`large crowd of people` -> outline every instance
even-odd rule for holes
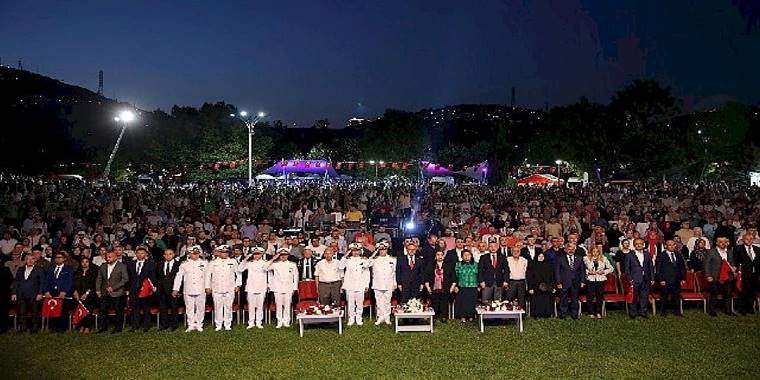
[[[127,314],[131,330],[170,329],[203,330],[207,315],[211,312],[215,330],[232,329],[233,316],[247,317],[247,328],[263,328],[269,312],[274,311],[277,329],[290,326],[292,313],[308,302],[343,307],[351,325],[365,322],[365,306],[374,305],[375,324],[390,323],[393,306],[418,298],[434,309],[437,320],[473,321],[478,305],[504,300],[516,303],[535,318],[579,318],[583,302],[590,318],[603,320],[605,296],[624,295],[629,318],[649,318],[653,299],[659,315],[682,315],[679,301],[682,288],[704,295],[707,311],[714,316],[720,307],[726,315],[755,313],[760,269],[760,189],[739,184],[717,183],[685,184],[647,183],[612,186],[509,187],[474,185],[447,185],[386,181],[331,184],[314,183],[242,185],[222,182],[176,184],[98,183],[4,175],[0,179],[0,330],[39,331],[41,308],[47,298],[62,300],[61,317],[47,321],[53,331],[69,330],[71,315],[84,308],[88,313],[73,326],[81,332],[121,330]],[[316,290],[313,300],[307,296],[308,284]]]

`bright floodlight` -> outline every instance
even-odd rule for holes
[[[372,160],[368,162],[372,165],[376,164],[375,163],[375,162],[376,161]]]
[[[119,115],[120,120],[124,122],[130,122],[134,120],[135,119],[135,115],[132,111],[126,110],[124,111],[122,111]]]
[[[263,112],[259,112],[258,115],[258,117],[262,118],[263,116],[264,118],[266,114]]]
[[[114,121],[119,122],[121,119],[117,116],[118,117],[114,117]]]
[[[696,132],[701,135],[702,134],[702,130],[701,129]]]
[[[230,114],[231,117],[235,117],[236,115],[233,113]]]
[[[240,114],[240,116],[245,117],[248,115],[247,111],[242,111],[238,114]]]
[[[407,230],[411,230],[414,229],[415,225],[413,221],[410,221],[406,223],[405,226]]]
[[[562,162],[562,160],[557,160],[554,162],[558,165],[560,165]]]

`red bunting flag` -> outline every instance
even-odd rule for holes
[[[341,170],[342,164],[343,163],[339,162],[337,163],[336,164],[335,169],[337,170]]]
[[[634,302],[634,285],[633,281],[630,281],[626,291],[625,299],[627,304],[633,304]]]
[[[363,170],[365,165],[364,161],[360,161],[358,165],[358,167],[361,171],[362,168]]]
[[[354,163],[348,163],[348,170],[353,170],[354,166]]]
[[[391,164],[391,168],[394,169],[398,169],[398,163],[396,162],[392,162]]]
[[[305,168],[310,168],[311,164],[311,161],[305,161]]]
[[[386,163],[384,162],[380,162],[379,166],[382,170],[383,169],[386,167]]]
[[[60,318],[62,313],[63,299],[57,298],[46,298],[43,302],[43,307],[41,315],[45,318]]]
[[[403,162],[405,163],[402,163],[402,170],[407,170],[409,165],[407,162]]]
[[[453,171],[453,165],[451,164],[450,163],[447,167],[449,171]]]

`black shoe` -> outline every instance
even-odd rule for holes
[[[636,318],[636,316],[634,315],[629,315],[630,320],[635,320]]]
[[[663,312],[659,315],[662,317],[667,317],[667,313]]]
[[[708,311],[708,315],[712,317],[717,317],[717,313],[714,311],[710,311],[709,313]]]
[[[558,319],[563,320],[565,319],[565,316],[563,315],[561,316],[559,316]]]
[[[647,314],[639,314],[639,318],[640,317],[644,319],[648,319],[649,318]]]
[[[150,327],[145,327],[141,330],[144,332],[148,332],[150,329]]]
[[[728,316],[735,317],[739,316],[737,314],[731,311],[727,311],[724,313]]]
[[[679,313],[675,313],[673,314],[677,317],[684,317],[683,313],[677,312]]]
[[[112,331],[111,334],[118,334],[124,331],[122,330],[124,329],[116,329]]]
[[[98,334],[103,334],[107,332],[107,330],[105,329],[100,329],[95,333]]]

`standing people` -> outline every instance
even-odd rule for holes
[[[572,243],[568,243],[565,247],[565,253],[564,257],[558,256],[555,260],[555,276],[557,283],[557,288],[560,292],[559,318],[564,319],[568,313],[568,303],[570,303],[569,310],[572,319],[578,319],[579,305],[578,301],[580,289],[586,286],[585,267],[583,264],[582,257],[576,254],[576,244]]]
[[[148,256],[148,252],[146,248],[142,247],[138,247],[135,252],[135,261],[131,260],[127,262],[127,269],[130,282],[130,286],[128,295],[130,303],[132,332],[137,331],[140,327],[140,318],[142,314],[142,329],[147,332],[150,328],[150,297],[140,297],[141,290],[145,286],[151,286],[154,293],[156,289],[155,268],[155,263],[152,258]],[[147,281],[151,281],[149,285]]]
[[[484,304],[494,300],[500,301],[502,298],[502,290],[508,287],[509,269],[504,256],[498,253],[498,244],[495,242],[490,242],[488,246],[488,253],[481,255],[479,263],[478,273],[480,286],[482,292],[481,297]]]
[[[742,277],[743,288],[739,289],[741,302],[739,311],[743,314],[750,314],[754,312],[753,305],[756,294],[758,282],[758,277],[760,273],[760,247],[754,246],[753,241],[754,237],[752,233],[747,232],[742,235],[742,243],[735,248],[734,257],[736,261],[736,265],[740,270]]]
[[[163,261],[157,265],[156,274],[159,303],[159,319],[161,322],[160,330],[169,329],[176,330],[179,323],[179,317],[177,311],[177,299],[173,295],[173,287],[180,265],[173,249],[165,249],[163,256]],[[169,316],[169,311],[171,311],[171,319]]]
[[[323,259],[318,262],[315,267],[315,278],[318,283],[318,299],[320,304],[325,305],[330,305],[334,306],[340,304],[340,295],[341,281],[342,277],[340,272],[338,260],[334,259],[334,249],[329,247],[323,251]]]
[[[656,278],[661,287],[660,300],[661,316],[666,316],[669,310],[677,316],[681,316],[679,305],[680,290],[681,286],[684,282],[686,274],[686,265],[684,257],[677,251],[675,241],[670,239],[665,242],[665,249],[657,257],[655,265],[655,272]]]
[[[452,265],[445,262],[445,255],[442,250],[438,250],[435,254],[433,262],[426,271],[425,287],[431,298],[431,306],[435,312],[435,316],[441,323],[445,323],[448,316],[449,297],[452,292],[453,285],[456,281],[454,267],[456,264]]]
[[[208,262],[200,258],[202,251],[201,246],[195,245],[186,250],[187,260],[180,265],[173,284],[172,293],[173,297],[178,298],[180,289],[182,290],[185,306],[185,313],[188,326],[185,332],[195,331],[203,332],[203,322],[205,315],[205,303],[206,299],[205,288],[205,273],[208,266]]]
[[[98,271],[98,267],[92,264],[89,257],[83,256],[80,260],[79,267],[74,276],[74,280],[73,295],[74,299],[82,303],[91,313],[80,321],[79,328],[80,333],[89,333],[94,325],[94,317],[92,314],[97,304],[96,289],[96,283]]]
[[[12,291],[11,300],[18,303],[19,307],[18,313],[21,323],[20,331],[28,330],[32,333],[38,332],[39,324],[39,320],[38,316],[39,308],[39,304],[45,291],[45,273],[43,269],[35,265],[35,258],[31,255],[27,255],[25,260],[26,264],[18,269],[16,273]]]
[[[389,245],[387,241],[381,241],[377,246],[377,255],[373,255],[371,260],[372,274],[372,287],[375,296],[377,319],[374,325],[378,325],[384,322],[390,326],[391,302],[392,295],[396,287],[396,258],[392,257],[388,255]]]
[[[648,306],[649,289],[654,283],[654,271],[651,258],[648,253],[644,251],[645,247],[645,243],[643,239],[637,238],[634,241],[634,251],[626,255],[623,270],[629,278],[633,285],[634,298],[632,303],[628,305],[629,318],[634,319],[638,316],[644,318],[648,318],[647,312]],[[623,286],[628,286],[628,284],[623,284]]]
[[[46,284],[45,298],[57,298],[63,303],[61,315],[53,325],[54,331],[65,331],[67,328],[69,307],[65,301],[65,296],[70,295],[73,285],[73,269],[64,263],[66,259],[64,253],[58,251],[54,256],[54,264],[48,270]]]
[[[270,263],[263,260],[264,249],[260,247],[255,247],[250,257],[240,263],[238,270],[241,274],[247,272],[247,281],[245,287],[247,297],[249,312],[249,319],[247,329],[256,328],[263,329],[264,305],[264,301],[267,291],[267,273],[269,269]]]
[[[124,305],[123,298],[126,292],[125,288],[129,281],[126,265],[117,260],[117,254],[113,251],[109,251],[106,256],[106,263],[99,268],[98,276],[96,280],[96,293],[100,301],[100,311],[99,318],[101,318],[99,334],[108,331],[108,314],[110,307],[115,310],[116,327],[114,333],[121,332],[123,328],[122,321],[123,321]]]
[[[422,258],[417,253],[417,245],[411,242],[406,245],[406,253],[397,258],[396,277],[397,287],[401,296],[399,302],[404,303],[414,298],[418,298],[423,286],[423,268],[424,266]]]
[[[607,279],[607,275],[613,272],[612,266],[607,258],[602,254],[601,245],[595,245],[590,248],[589,255],[583,258],[586,274],[586,278],[588,285],[588,298],[590,313],[592,319],[602,319],[602,307],[604,299],[604,289]]]
[[[708,305],[708,313],[712,316],[716,316],[715,308],[718,296],[723,298],[725,314],[731,316],[737,315],[731,309],[731,292],[736,273],[736,268],[734,265],[734,257],[729,245],[729,239],[726,237],[717,237],[715,247],[708,251],[709,252],[704,263],[704,271],[707,278],[707,281],[711,283],[710,294]]]
[[[511,248],[511,255],[507,260],[509,271],[509,285],[508,285],[506,298],[509,302],[517,299],[518,303],[521,308],[525,308],[526,284],[526,279],[527,269],[529,261],[526,257],[522,256],[522,252],[520,246],[515,246]]]
[[[278,256],[274,257],[270,263],[269,269],[271,273],[269,288],[273,292],[276,306],[276,317],[278,322],[276,328],[290,327],[291,317],[291,311],[293,294],[298,288],[298,270],[295,263],[288,260],[289,252],[288,248],[283,247],[278,250]]]
[[[210,262],[208,268],[205,273],[205,286],[207,294],[211,294],[214,301],[215,331],[227,330],[231,330],[232,320],[232,309],[236,294],[238,293],[241,281],[237,271],[238,265],[235,259],[229,258],[229,247],[226,245],[220,245],[214,249],[215,254],[218,255],[217,259]]]
[[[546,258],[545,252],[538,252],[535,257],[535,260],[529,262],[527,274],[528,282],[528,294],[531,295],[531,315],[535,318],[545,318],[553,315],[555,274],[554,269]]]
[[[368,290],[370,279],[369,267],[371,266],[371,262],[361,256],[363,246],[359,243],[351,243],[349,246],[349,254],[341,259],[339,268],[344,271],[344,275],[342,287],[346,294],[348,314],[349,318],[348,325],[363,325],[362,317],[364,294]]]
[[[472,253],[466,248],[462,253],[462,261],[455,264],[456,282],[452,284],[452,290],[456,293],[455,304],[455,317],[460,319],[464,324],[467,320],[472,321],[476,313],[475,309],[477,302],[478,282],[478,264],[474,261]]]

